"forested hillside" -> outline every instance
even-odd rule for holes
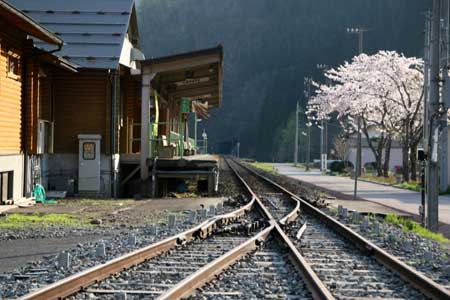
[[[210,145],[215,151],[230,152],[229,146],[233,140],[241,140],[241,155],[254,157],[260,160],[282,160],[291,159],[293,148],[293,112],[298,99],[304,107],[306,101],[303,96],[303,78],[310,75],[316,80],[322,80],[320,71],[316,67],[317,63],[335,66],[351,58],[357,51],[356,36],[346,34],[346,28],[360,26],[370,29],[365,36],[364,47],[366,52],[373,53],[381,49],[396,50],[410,56],[422,56],[424,13],[428,8],[430,1],[416,0],[225,0],[139,0],[137,6],[143,48],[147,57],[154,57],[215,46],[220,43],[224,46],[225,55],[223,108],[214,112],[206,123]],[[313,146],[317,149],[319,138],[313,138]]]

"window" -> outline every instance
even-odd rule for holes
[[[0,204],[6,204],[8,203],[12,200],[13,196],[13,171],[9,171],[7,172],[1,172],[0,175]]]
[[[10,55],[8,58],[8,72],[15,75],[19,75],[19,59],[16,57]]]
[[[83,159],[86,160],[95,160],[96,156],[95,149],[96,151],[95,143],[93,142],[84,142],[83,145]]]
[[[54,130],[54,123],[46,120],[39,120],[38,134],[37,143],[37,154],[53,153]]]
[[[7,77],[12,78],[18,80],[20,79],[20,57],[16,54],[11,51],[8,51],[7,66]]]

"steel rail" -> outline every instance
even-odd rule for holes
[[[212,279],[218,274],[258,247],[261,242],[265,242],[274,229],[275,225],[271,225],[250,239],[226,253],[200,269],[186,278],[157,298],[157,300],[171,300],[180,299],[189,295],[196,290]]]
[[[299,202],[296,198],[290,197],[295,201],[296,205],[295,208],[287,215],[280,220],[279,223],[284,226],[292,222],[297,218],[300,213],[300,200]]]
[[[256,201],[258,206],[270,218],[270,224],[274,226],[278,239],[287,246],[290,254],[290,259],[300,272],[301,276],[315,300],[334,300],[334,297],[310,266],[289,238],[284,232],[278,223],[264,205],[258,196],[246,182],[235,168],[225,160],[238,178],[243,184]],[[235,162],[239,165],[239,163]]]
[[[255,200],[258,202],[258,207],[263,214],[270,220],[274,220],[279,222],[283,226],[288,224],[297,218],[300,213],[300,201],[298,201],[296,197],[290,197],[295,203],[295,208],[280,220],[275,220],[272,215],[262,202],[258,195],[255,193],[249,185],[238,172],[228,161],[225,157],[224,159],[228,166],[234,173],[235,175],[244,186],[246,190],[252,197],[252,201]]]
[[[64,298],[77,292],[81,291],[91,285],[119,272],[150,259],[178,245],[184,241],[190,241],[194,239],[198,236],[204,238],[211,234],[218,224],[226,224],[251,210],[256,201],[253,200],[244,206],[233,212],[211,218],[192,228],[176,235],[142,248],[136,250],[100,265],[96,266],[75,274],[35,291],[18,298],[20,300],[55,300]]]
[[[338,221],[329,216],[303,199],[283,187],[270,179],[262,175],[239,162],[235,162],[239,165],[255,175],[276,187],[283,192],[298,200],[301,204],[302,209],[318,218],[322,222],[326,224],[344,238],[354,243],[360,249],[368,255],[372,255],[376,260],[390,270],[398,274],[402,278],[430,298],[438,300],[450,300],[450,291],[444,287],[419,272],[397,258],[363,237]]]

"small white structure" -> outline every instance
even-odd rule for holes
[[[390,152],[389,165],[389,169],[393,172],[396,166],[402,166],[402,149],[400,145],[397,141],[392,141]],[[368,163],[372,163],[376,162],[374,154],[372,150],[369,146],[366,136],[362,133],[361,142],[361,166],[364,167]],[[357,150],[356,143],[357,139],[356,134],[349,137],[349,151],[348,160],[356,167],[356,154]],[[369,129],[369,136],[375,139],[379,136],[379,132],[373,129]],[[384,163],[385,156],[384,149],[383,152],[382,162]],[[373,141],[374,146],[376,147],[377,142]]]
[[[95,134],[78,134],[79,144],[79,179],[78,188],[80,192],[100,192],[100,180],[101,160],[100,149],[101,135]]]

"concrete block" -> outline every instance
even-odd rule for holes
[[[189,211],[188,220],[189,223],[191,224],[195,224],[197,221],[197,216],[196,211]]]
[[[208,215],[211,216],[215,216],[216,212],[216,207],[214,205],[210,205],[209,208]]]
[[[223,212],[223,203],[219,202],[221,203],[217,203],[216,210],[216,211],[218,214],[222,214]]]
[[[388,241],[391,242],[395,242],[397,239],[397,237],[392,233],[391,232],[388,236]]]
[[[369,227],[369,217],[367,216],[366,215],[363,219],[361,226],[361,229],[365,231],[367,231]]]
[[[136,246],[137,242],[137,240],[136,235],[132,234],[130,236],[129,234],[128,241],[128,245],[132,247]]]
[[[70,267],[71,256],[70,253],[66,252],[61,252],[58,256],[57,260],[58,266],[58,267],[66,269]]]
[[[450,265],[446,266],[445,265],[443,269],[442,276],[444,276],[446,278],[450,279]]]
[[[157,225],[153,224],[149,227],[149,233],[152,235],[157,235],[158,231],[158,229]]]
[[[412,252],[413,248],[412,247],[412,241],[408,239],[403,242],[403,247],[404,251],[409,253]]]
[[[359,223],[360,219],[360,214],[358,212],[354,211],[352,214],[352,222],[355,223]]]
[[[425,261],[430,262],[433,258],[433,253],[431,251],[427,251],[424,253],[424,257]]]
[[[96,248],[96,256],[102,258],[104,258],[106,255],[106,250],[105,243],[101,242],[103,243],[99,243]]]
[[[343,206],[342,205],[338,205],[338,216],[341,217],[342,216]]]
[[[379,222],[375,222],[374,224],[373,233],[377,236],[379,236],[382,232],[382,226]]]
[[[174,229],[176,226],[176,215],[171,214],[171,215],[168,216],[168,225],[169,229]]]

